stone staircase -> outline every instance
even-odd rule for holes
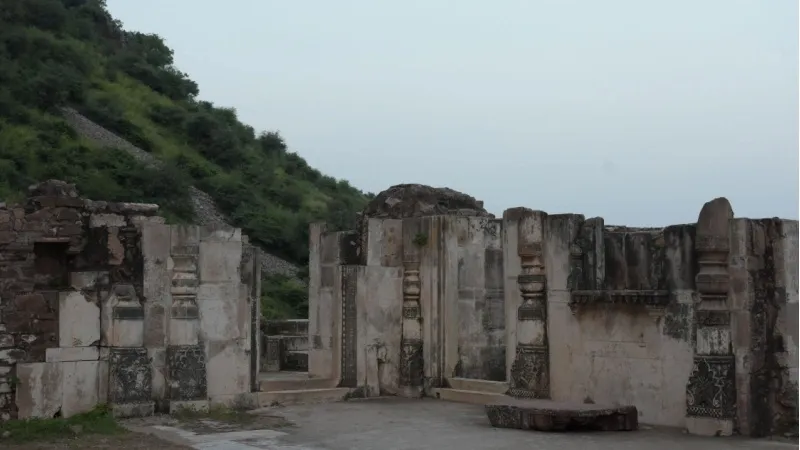
[[[125,151],[131,155],[137,160],[153,167],[159,167],[162,163],[154,156],[92,121],[71,108],[62,108],[62,115],[71,127],[81,136],[100,146],[115,148]],[[195,187],[190,187],[190,194],[197,224],[224,227],[233,227],[217,208],[211,196]],[[262,272],[267,275],[278,274],[296,277],[299,268],[289,262],[267,253],[262,249],[255,247],[260,256]]]
[[[267,321],[263,324],[262,333],[263,344],[262,365],[259,383],[258,404],[263,407],[304,403],[321,403],[341,401],[347,398],[353,389],[336,387],[336,380],[311,377],[308,372],[308,320],[304,319]]]

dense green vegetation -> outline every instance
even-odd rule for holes
[[[173,53],[159,36],[126,30],[108,13],[103,0],[0,0],[0,200],[15,200],[34,182],[52,177],[74,182],[84,196],[99,200],[122,200],[160,203],[168,219],[177,222],[193,220],[187,188],[194,185],[210,194],[231,220],[267,251],[300,265],[307,263],[308,222],[324,219],[334,227],[351,227],[356,212],[364,206],[367,196],[344,181],[324,175],[309,166],[304,159],[289,150],[279,134],[259,131],[238,121],[235,110],[198,100],[199,86],[173,65]],[[78,136],[61,117],[59,108],[68,105],[163,161],[164,168],[150,169],[118,150],[99,148]],[[284,279],[277,290],[265,294],[268,299],[290,289]],[[296,311],[299,304],[291,304],[284,309]]]

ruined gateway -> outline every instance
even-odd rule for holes
[[[638,412],[638,422],[681,427],[695,434],[760,436],[797,431],[797,376],[798,228],[795,220],[735,218],[727,199],[715,199],[702,207],[697,223],[652,229],[605,226],[602,219],[513,208],[495,220],[475,198],[415,185],[396,186],[376,197],[355,231],[329,232],[323,223],[310,225],[309,319],[259,324],[259,286],[254,253],[239,230],[165,225],[153,205],[107,204],[80,199],[70,185],[53,181],[34,187],[24,206],[0,208],[0,414],[4,418],[67,416],[107,402],[118,415],[147,414],[186,405],[202,408],[214,403],[248,407],[386,395],[423,396],[481,404],[507,404],[509,399],[548,399],[555,404],[612,405],[610,409]]]

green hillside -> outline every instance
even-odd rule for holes
[[[191,184],[211,195],[230,220],[267,251],[299,265],[306,264],[308,222],[323,219],[337,227],[350,226],[356,212],[364,206],[367,196],[343,180],[337,180],[310,167],[302,157],[290,151],[278,133],[261,132],[238,121],[235,110],[197,99],[199,86],[173,65],[173,53],[158,36],[126,30],[109,14],[102,0],[0,0],[0,199],[14,200],[34,181],[54,177],[76,183],[84,196],[100,200],[121,200],[159,203],[170,220],[177,222],[193,220],[187,189]],[[99,148],[80,138],[61,117],[59,107],[69,106],[166,163],[163,168],[150,169],[118,150]]]
[[[301,267],[307,265],[308,222],[323,220],[338,228],[352,227],[356,212],[364,206],[368,196],[343,181],[327,176],[310,167],[302,157],[290,151],[278,133],[260,131],[238,121],[235,110],[197,99],[199,86],[173,65],[173,53],[159,36],[124,30],[121,22],[111,17],[103,0],[0,0],[0,201],[19,201],[30,184],[53,177],[75,183],[83,196],[97,200],[159,203],[170,223],[186,223],[194,220],[189,191],[191,185],[209,194],[231,223],[243,229],[255,244],[269,252]],[[114,148],[101,148],[72,129],[62,116],[62,107],[71,108],[157,158],[162,164],[157,167],[145,165],[127,153]],[[272,317],[303,315],[306,300],[303,285],[292,280],[274,279],[265,284],[265,312]]]

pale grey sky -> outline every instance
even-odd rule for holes
[[[695,221],[703,202],[726,195],[738,216],[798,218],[798,0],[405,0],[229,0],[225,2],[193,0],[107,0],[109,11],[129,29],[160,34],[175,52],[176,65],[200,85],[200,98],[237,109],[240,119],[260,130],[279,130],[289,145],[314,167],[366,191],[378,192],[395,183],[410,182],[455,188],[485,201],[488,210],[498,215],[507,207],[525,206],[553,213],[571,212],[604,217],[609,224],[662,225]]]

